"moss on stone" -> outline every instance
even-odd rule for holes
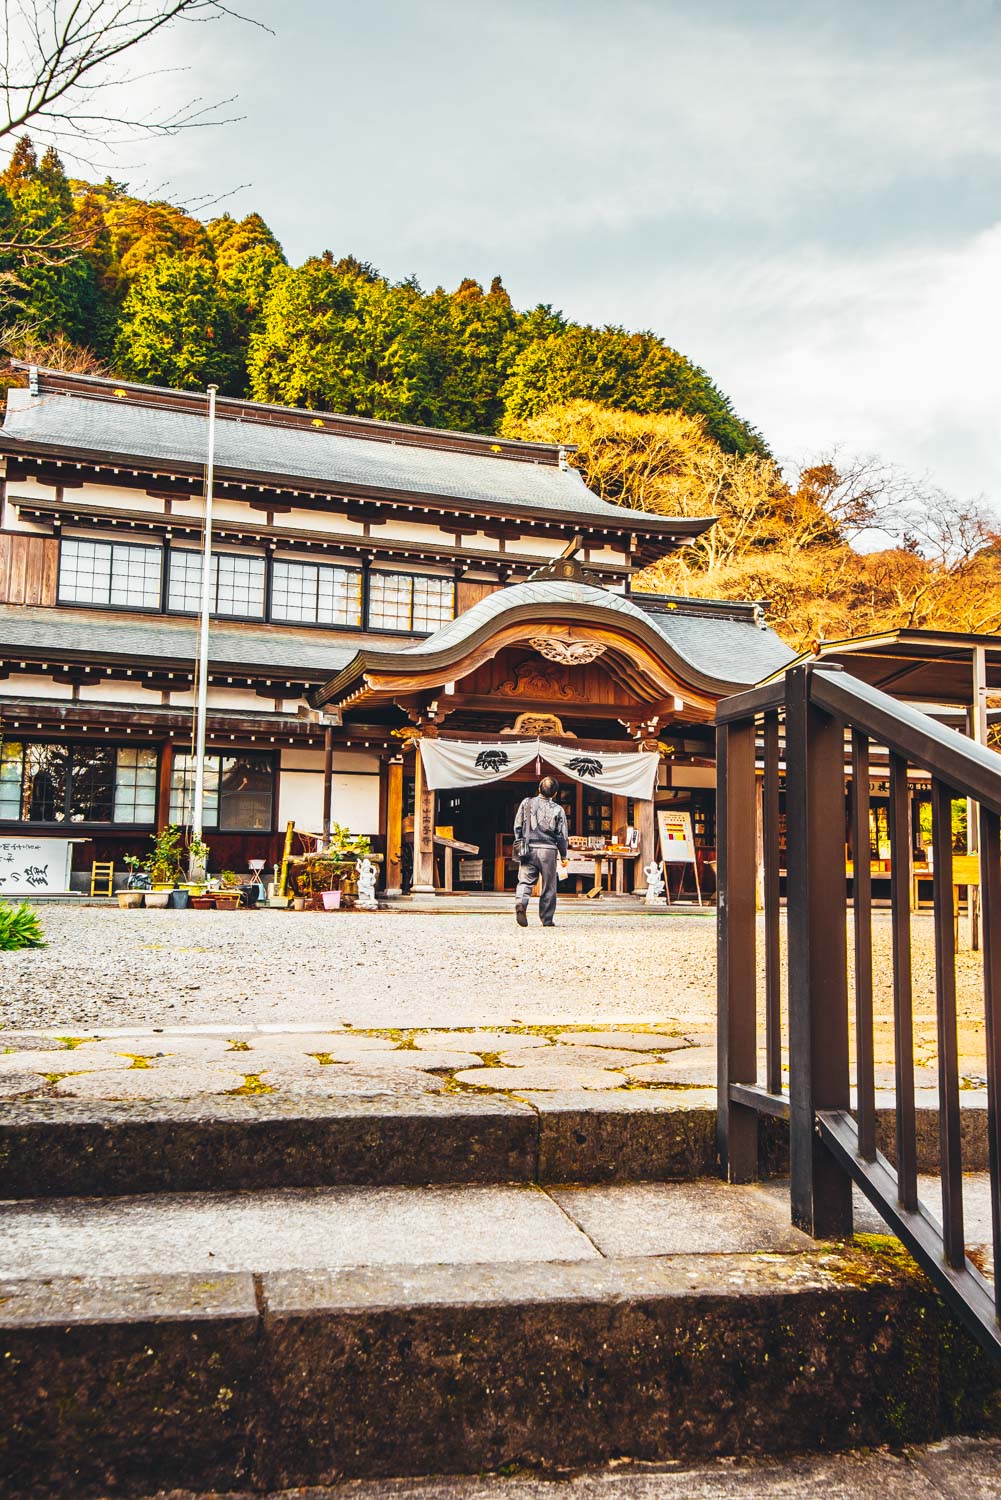
[[[236,1089],[227,1091],[227,1095],[231,1097],[241,1097],[270,1094],[274,1092],[274,1088],[264,1082],[260,1074],[249,1074],[244,1076],[244,1083]]]

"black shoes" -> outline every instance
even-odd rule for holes
[[[520,927],[527,927],[528,923],[527,913],[524,907],[520,903],[516,905],[516,921]]]

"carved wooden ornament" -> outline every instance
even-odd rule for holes
[[[587,640],[576,640],[572,638],[542,637],[530,638],[530,646],[548,660],[567,666],[585,665],[594,661],[608,649],[604,643]]]

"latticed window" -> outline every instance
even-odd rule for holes
[[[380,572],[372,572],[370,579],[368,624],[374,628],[429,634],[454,617],[455,585],[450,579]]]
[[[60,603],[77,603],[118,608],[155,609],[159,608],[162,552],[161,547],[64,538],[60,550],[58,597]]]
[[[268,754],[237,752],[226,756],[213,754],[205,756],[205,777],[202,826],[229,831],[271,831],[274,773],[272,757]],[[169,821],[186,827],[192,823],[195,774],[195,756],[176,755],[173,762]]]
[[[273,565],[272,600],[271,618],[277,621],[331,625],[360,626],[362,613],[362,575],[360,570],[327,565],[276,560]]]
[[[155,822],[158,756],[156,750],[74,742],[8,742],[0,746],[0,819],[41,823],[113,823],[151,825]]]
[[[18,741],[5,741],[0,747],[0,819],[18,820],[21,816],[24,746]]]
[[[120,748],[116,754],[116,771],[114,805],[114,822],[154,824],[156,810],[158,755],[154,749]]]
[[[216,616],[261,619],[264,615],[266,563],[263,557],[250,554],[216,553],[212,558],[211,612]],[[176,549],[171,551],[168,596],[168,609],[186,613],[198,613],[201,607],[202,570],[203,564],[202,553],[190,550]]]

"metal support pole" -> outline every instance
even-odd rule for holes
[[[205,501],[202,580],[198,659],[198,684],[195,757],[195,781],[192,814],[192,837],[201,841],[203,835],[203,816],[205,777],[209,644],[209,623],[211,610],[212,580],[212,509],[214,474],[215,419],[216,385],[209,385],[208,390],[208,422],[207,455],[205,473]]]
[[[322,827],[324,848],[329,847],[331,834],[332,790],[333,750],[332,728],[328,723],[324,730],[323,804]]]

